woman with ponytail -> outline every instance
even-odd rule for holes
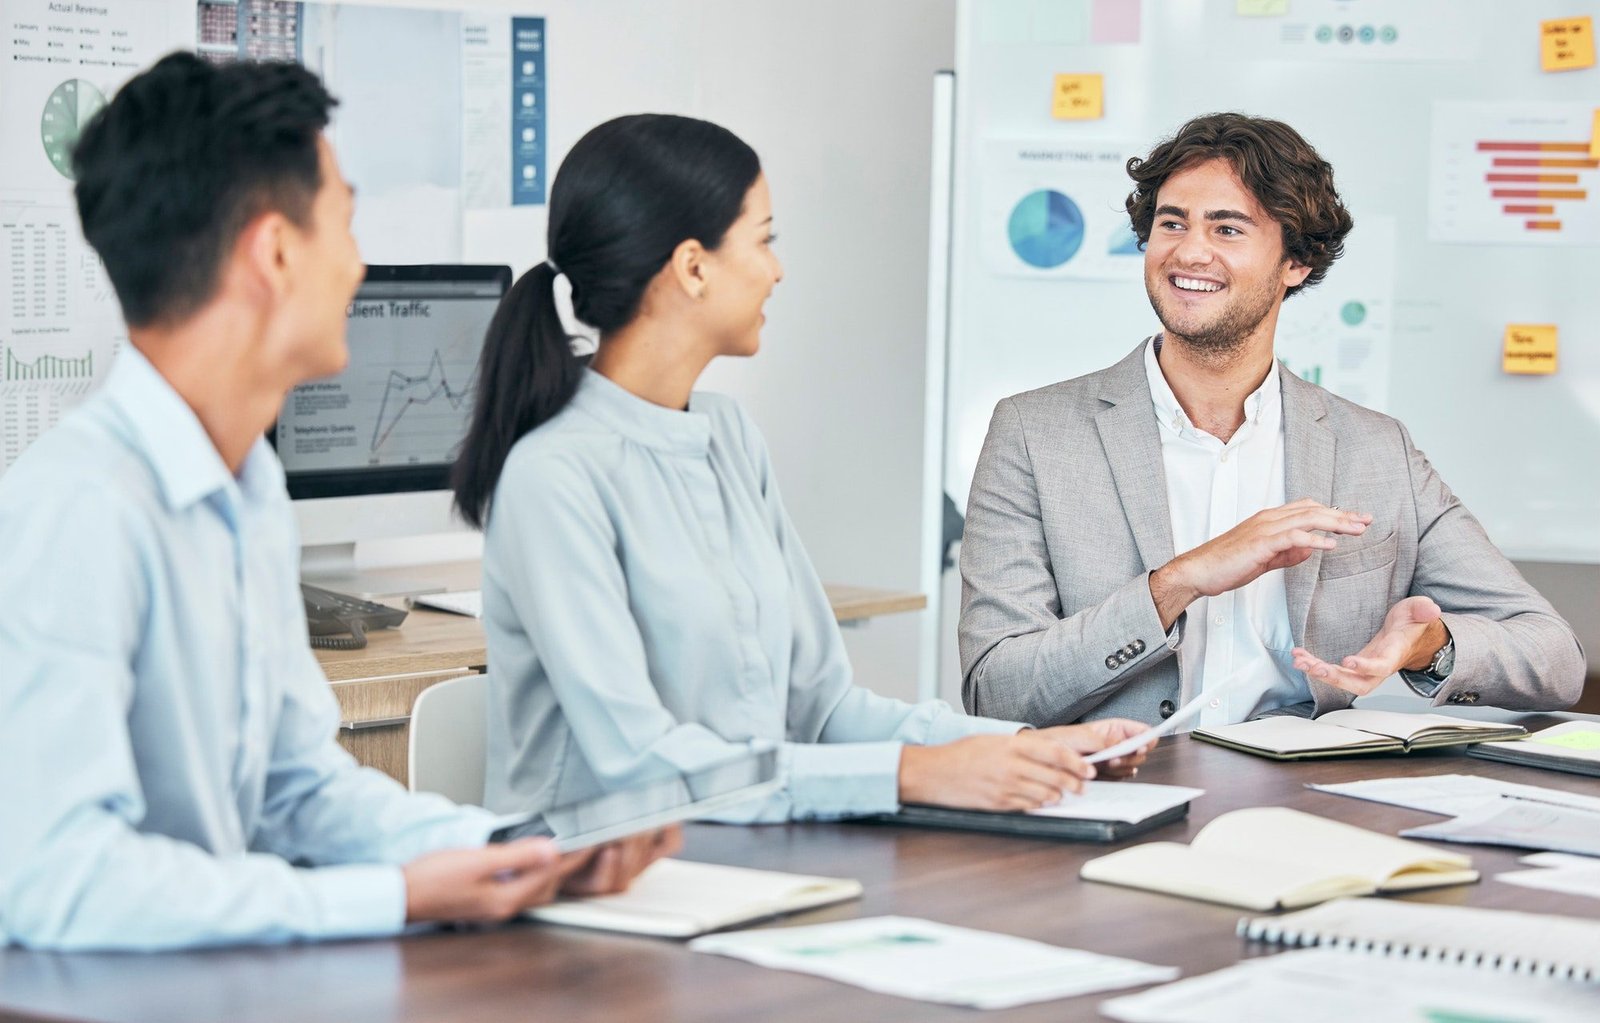
[[[692,390],[704,367],[717,356],[751,356],[758,350],[764,303],[783,273],[774,252],[769,192],[756,154],[731,132],[702,120],[638,114],[601,124],[577,142],[554,181],[549,211],[548,260],[525,274],[506,297],[487,334],[471,426],[457,463],[455,492],[461,514],[486,531],[483,591],[491,676],[487,804],[497,809],[545,809],[726,759],[754,739],[780,743],[786,787],[741,819],[821,818],[891,811],[902,801],[1016,811],[1056,802],[1095,773],[1080,757],[1144,729],[1138,723],[1114,720],[1034,731],[1015,723],[966,717],[938,701],[912,705],[855,686],[832,610],[781,501],[765,443],[751,419],[729,399]],[[600,333],[592,360],[577,357],[556,308],[556,276],[569,278],[575,317]],[[1129,774],[1143,754],[1108,767]]]

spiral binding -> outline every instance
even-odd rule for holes
[[[1250,941],[1294,947],[1321,947],[1350,952],[1400,958],[1420,962],[1429,962],[1495,970],[1508,973],[1588,982],[1600,980],[1600,972],[1574,963],[1548,962],[1484,952],[1379,939],[1366,939],[1350,935],[1311,932],[1282,927],[1268,921],[1239,920],[1236,930],[1238,936]]]

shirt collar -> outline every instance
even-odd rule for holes
[[[1147,379],[1157,418],[1162,425],[1180,433],[1184,431],[1199,432],[1192,424],[1176,398],[1159,365],[1158,355],[1163,339],[1158,333],[1146,345],[1144,359]],[[1245,399],[1246,420],[1258,426],[1263,423],[1274,424],[1281,416],[1281,385],[1278,362],[1274,359],[1262,384]]]
[[[672,454],[703,455],[709,450],[711,427],[709,416],[697,407],[700,403],[692,395],[688,411],[680,411],[657,405],[632,393],[590,368],[584,373],[572,405],[599,420],[625,437],[644,446]]]
[[[169,510],[180,511],[216,493],[241,491],[244,496],[258,500],[283,491],[283,472],[264,437],[256,439],[236,480],[190,406],[137,348],[127,345],[120,352],[104,387],[108,400],[121,411],[133,445],[154,472]]]

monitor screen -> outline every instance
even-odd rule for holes
[[[509,266],[425,265],[421,266],[368,266],[367,277],[347,309],[349,364],[339,375],[302,384],[288,394],[271,437],[286,471],[289,492],[295,499],[445,489],[457,448],[468,425],[480,351],[487,327],[512,279]]]

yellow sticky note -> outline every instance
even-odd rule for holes
[[[1052,99],[1052,116],[1057,119],[1081,120],[1103,118],[1104,87],[1102,74],[1057,74],[1054,79]]]
[[[1600,109],[1596,109],[1594,113],[1589,151],[1589,157],[1593,160],[1600,160]]]
[[[1289,11],[1289,0],[1236,0],[1236,12],[1237,16],[1256,17],[1285,16]]]
[[[1532,742],[1557,746],[1579,751],[1589,751],[1600,750],[1600,730],[1581,729],[1566,732],[1559,735],[1531,739]]]
[[[1558,327],[1553,324],[1534,325],[1530,324],[1513,324],[1507,326],[1505,331],[1503,369],[1505,373],[1542,375],[1555,373],[1557,368]]]
[[[1547,72],[1575,70],[1593,67],[1597,63],[1593,24],[1590,16],[1541,21],[1541,55],[1542,69]]]

